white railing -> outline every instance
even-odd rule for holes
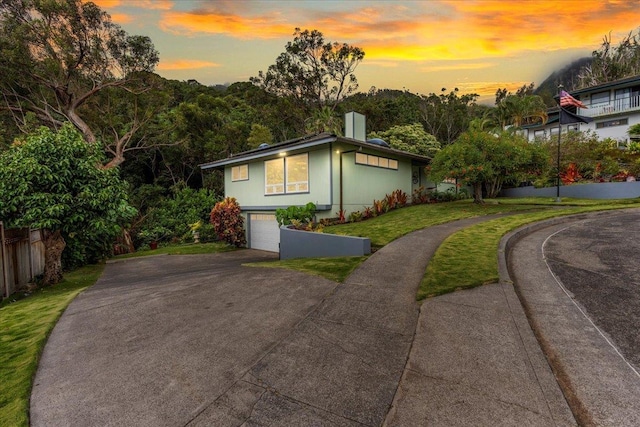
[[[640,110],[640,96],[634,96],[615,100],[613,102],[593,105],[586,109],[579,109],[577,114],[589,117],[595,117]]]

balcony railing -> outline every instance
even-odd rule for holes
[[[640,111],[640,96],[631,96],[631,97],[614,100],[613,102],[593,105],[586,109],[579,109],[577,114],[589,117],[595,117],[623,113],[633,111]]]

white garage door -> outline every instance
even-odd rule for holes
[[[249,231],[250,235],[249,244],[252,249],[257,249],[274,252],[279,252],[280,232],[276,218],[274,214],[250,214],[249,217]]]

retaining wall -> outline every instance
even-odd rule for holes
[[[577,184],[560,186],[560,197],[599,199],[616,199],[635,198],[640,197],[640,180],[633,182],[594,183],[586,184]],[[556,197],[557,191],[556,187],[535,188],[532,186],[501,190],[499,197]]]
[[[280,259],[327,257],[358,256],[363,256],[371,253],[371,244],[369,238],[336,235],[291,229],[283,225],[280,229]]]

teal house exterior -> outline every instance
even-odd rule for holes
[[[431,185],[424,174],[424,167],[430,162],[430,158],[390,148],[383,140],[365,140],[365,117],[357,113],[348,113],[345,117],[345,137],[324,133],[299,138],[271,145],[263,144],[260,148],[235,155],[225,159],[201,165],[202,170],[223,169],[225,196],[236,198],[246,218],[247,238],[249,248],[278,252],[280,235],[275,215],[276,209],[294,205],[301,206],[313,201],[317,208],[316,219],[336,218],[341,210],[348,216],[351,212],[360,211],[399,188],[410,197],[414,190]]]

